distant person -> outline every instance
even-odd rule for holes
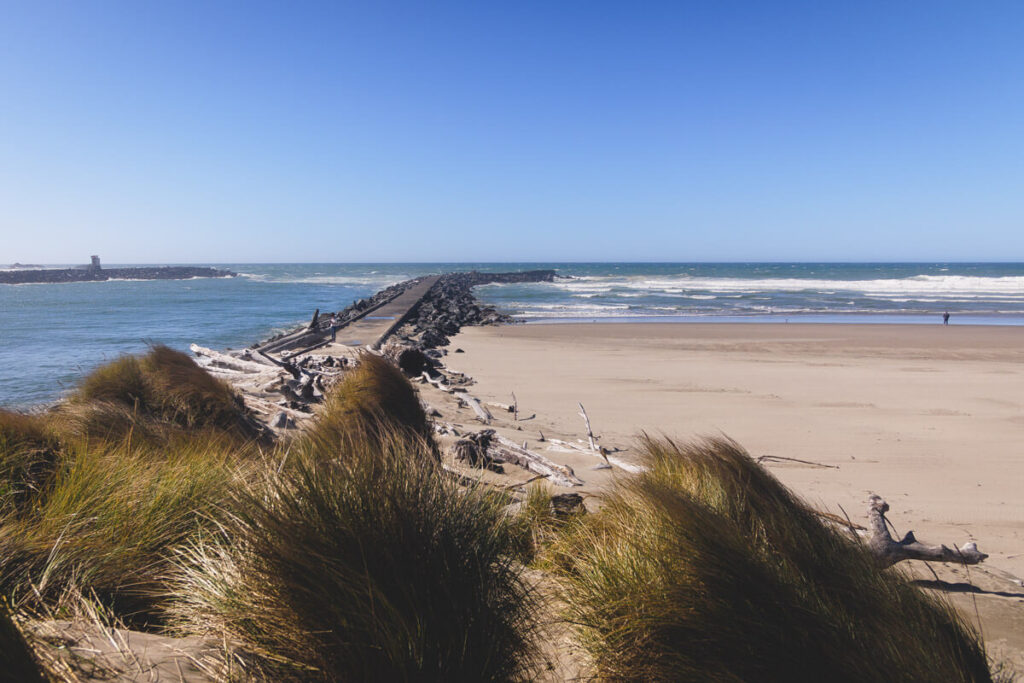
[[[948,325],[949,324],[950,314],[947,310],[942,316],[944,325]]]
[[[341,326],[341,321],[337,313],[333,314],[330,322],[331,330],[331,340],[332,342],[336,341],[336,337],[337,331]]]

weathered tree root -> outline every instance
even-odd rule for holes
[[[979,551],[975,542],[968,542],[960,548],[950,548],[944,545],[930,546],[918,542],[911,530],[899,541],[895,541],[889,531],[885,514],[889,509],[887,502],[876,494],[869,497],[868,518],[871,534],[867,544],[870,551],[875,557],[880,567],[885,568],[907,559],[926,561],[951,562],[968,565],[978,564],[989,556]]]

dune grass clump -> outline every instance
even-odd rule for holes
[[[155,423],[186,429],[214,429],[246,439],[256,438],[259,434],[253,422],[247,415],[243,403],[228,384],[211,376],[185,354],[157,344],[141,357],[126,355],[98,368],[84,378],[65,406],[58,412],[69,431],[93,437],[116,438],[133,429],[152,431]]]
[[[0,410],[0,516],[25,510],[33,499],[48,488],[58,461],[61,447],[58,440],[42,417]]]
[[[433,441],[431,428],[416,391],[398,368],[383,358],[364,352],[355,368],[347,373],[344,379],[329,392],[313,426],[303,437],[301,448],[308,452],[316,452],[328,457],[335,457],[338,452],[362,451],[373,450],[396,439],[407,441],[412,447],[412,451],[421,451],[420,445],[427,445],[431,458],[440,459]]]
[[[541,565],[545,564],[545,551],[569,525],[574,524],[578,516],[574,514],[572,519],[562,519],[555,512],[552,505],[553,490],[546,481],[537,481],[526,488],[517,513],[512,518],[512,522],[519,535],[519,558],[525,563],[530,564],[539,560]]]
[[[602,510],[573,525],[556,543],[552,555],[569,615],[596,664],[598,677],[617,680],[735,681],[773,680],[888,681],[988,681],[990,677],[981,640],[946,604],[919,591],[896,570],[881,571],[862,544],[826,525],[732,441],[710,440],[688,444],[644,438],[643,445],[649,471],[615,485]]]
[[[164,581],[171,549],[212,525],[209,514],[227,498],[227,491],[241,476],[238,448],[226,447],[224,441],[198,438],[157,447],[148,444],[79,442],[63,451],[46,490],[32,501],[30,510],[0,516],[0,591],[19,606],[37,607],[57,602],[60,595],[71,586],[90,592],[110,612],[133,626],[149,626],[159,620],[158,606],[166,598]]]
[[[181,552],[172,618],[186,632],[212,634],[238,644],[248,654],[251,671],[272,680],[393,680],[494,681],[518,679],[532,663],[533,598],[513,557],[518,539],[496,499],[480,490],[461,490],[443,475],[426,452],[414,453],[402,437],[387,439],[372,451],[352,450],[333,460],[305,456],[239,497],[224,525],[222,536],[194,543]]]

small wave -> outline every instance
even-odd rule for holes
[[[655,278],[648,277],[594,276],[575,281],[551,283],[555,287],[572,292],[609,293],[636,290],[652,293],[683,293],[687,292],[720,293],[803,292],[855,292],[885,296],[903,296],[917,294],[940,296],[973,294],[980,295],[1004,295],[1024,298],[1024,276],[987,277],[955,275],[919,275],[901,279],[835,280],[800,278],[729,278],[695,277],[687,276]]]

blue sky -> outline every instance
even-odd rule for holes
[[[50,2],[3,3],[0,33],[0,262],[78,262],[97,252],[109,262],[637,260],[1024,260],[1024,3],[943,1],[853,2],[468,2],[464,3]]]

